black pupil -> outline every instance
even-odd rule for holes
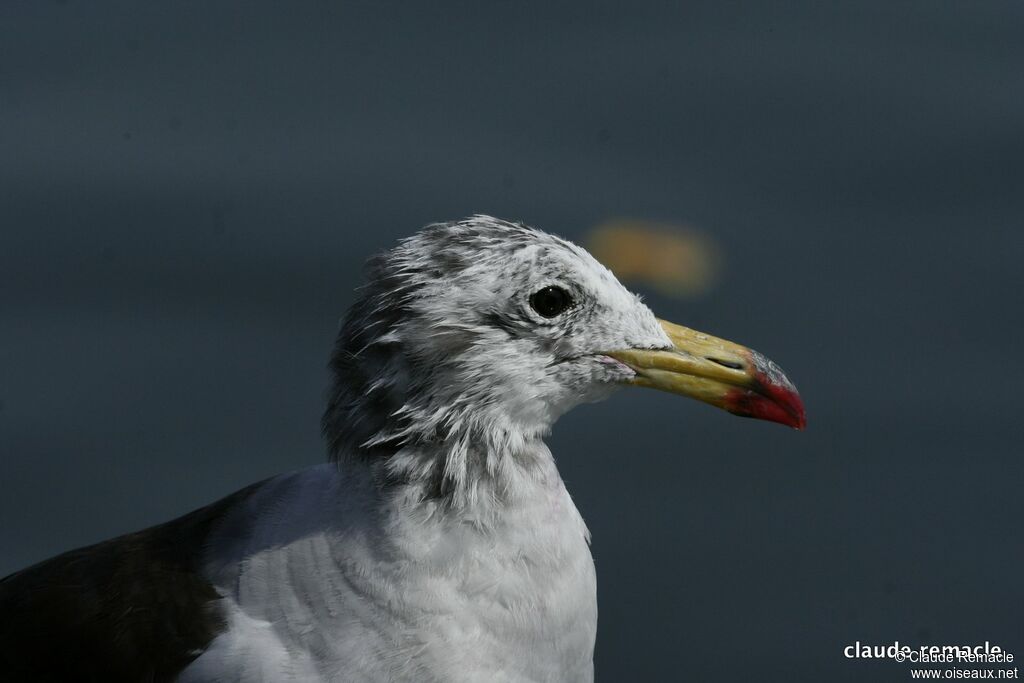
[[[549,318],[555,317],[565,311],[571,305],[572,300],[569,294],[562,288],[553,286],[549,286],[542,289],[532,295],[530,302],[535,311],[544,317]]]

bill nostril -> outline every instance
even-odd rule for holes
[[[740,362],[725,360],[708,356],[707,355],[706,359],[721,366],[731,369],[738,370],[744,370],[745,368],[744,364]]]

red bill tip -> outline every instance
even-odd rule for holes
[[[806,427],[805,411],[798,393],[781,387],[765,387],[762,393],[739,389],[733,390],[727,398],[727,409],[737,415],[780,423],[801,431]]]
[[[755,368],[755,386],[751,389],[734,389],[726,396],[726,409],[737,415],[775,422],[786,425],[798,430],[803,430],[806,425],[806,417],[803,403],[795,387],[776,364],[757,353],[752,351],[751,355]]]

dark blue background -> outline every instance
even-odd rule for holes
[[[758,347],[785,367],[805,396],[811,426],[801,434],[653,392],[627,392],[564,417],[551,440],[565,477],[593,532],[602,606],[596,666],[600,680],[909,681],[909,665],[845,660],[841,649],[851,643],[997,643],[1024,657],[1024,517],[1021,400],[1024,173],[1024,6],[1017,2],[438,3],[9,2],[0,8],[0,574],[60,551],[179,515],[264,476],[323,460],[318,428],[327,353],[366,256],[429,222],[485,211],[577,238],[609,215],[693,223],[715,237],[727,258],[722,283],[707,297],[687,302],[648,295],[659,315]]]

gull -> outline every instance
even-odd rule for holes
[[[331,382],[322,423],[329,459],[325,464],[268,479],[170,522],[47,559],[0,581],[0,676],[6,681],[305,681],[591,681],[598,611],[589,533],[563,482],[544,439],[559,416],[580,403],[600,400],[624,385],[650,387],[698,399],[731,412],[803,429],[805,411],[795,388],[775,364],[748,348],[660,320],[589,253],[571,242],[517,223],[481,215],[429,226],[368,262],[367,281],[341,325],[330,363]]]

